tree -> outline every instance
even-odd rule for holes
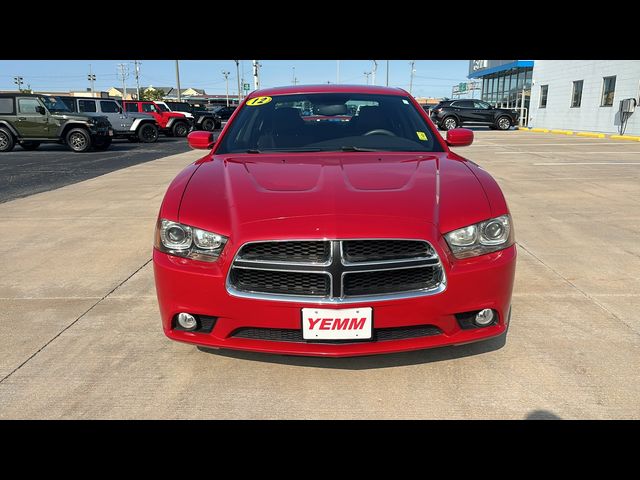
[[[156,90],[157,89],[147,89],[141,91],[141,100],[146,101],[150,101],[163,100],[165,94],[164,90],[160,89]]]

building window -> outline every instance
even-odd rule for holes
[[[548,86],[549,85],[543,85],[541,86],[540,95],[540,99],[539,108],[546,108],[547,104]]]
[[[583,86],[583,80],[578,81],[574,81],[573,86],[571,104],[571,108],[579,108],[581,105],[581,101]]]
[[[615,90],[616,76],[609,77],[603,77],[603,89],[602,93],[601,106],[612,106],[614,97]]]

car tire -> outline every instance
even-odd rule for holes
[[[141,125],[138,130],[137,138],[140,142],[145,143],[155,143],[158,139],[159,134],[158,129],[156,126],[150,123],[146,123]]]
[[[444,128],[444,130],[451,130],[456,128],[460,125],[459,124],[458,120],[454,117],[452,116],[448,116],[450,117],[445,117],[441,122]]]
[[[507,130],[511,128],[512,124],[511,120],[509,117],[505,116],[500,116],[496,121],[496,128],[500,130]]]
[[[203,130],[208,131],[213,131],[215,128],[215,123],[213,119],[208,118],[204,120],[203,121],[201,125]]]
[[[110,146],[113,140],[109,137],[103,138],[97,137],[99,138],[94,139],[93,146],[96,151],[103,151],[107,150]]]
[[[0,128],[0,152],[8,152],[12,150],[15,146],[15,142],[14,138],[12,134],[8,129],[4,128]]]
[[[172,128],[172,132],[173,136],[180,137],[186,137],[189,132],[189,127],[187,123],[185,122],[179,121],[174,124]]]
[[[35,150],[39,147],[41,143],[32,141],[28,141],[20,144],[21,148],[27,151],[31,151]]]
[[[92,146],[91,136],[87,130],[83,128],[73,128],[68,131],[65,138],[67,146],[75,153],[82,153],[86,152],[90,150]]]

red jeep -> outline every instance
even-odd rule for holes
[[[188,133],[191,127],[191,120],[181,113],[167,111],[163,111],[154,101],[123,101],[124,107],[127,112],[147,113],[152,115],[158,124],[161,132],[168,136],[185,137]]]

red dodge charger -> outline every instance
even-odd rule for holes
[[[405,90],[372,86],[320,85],[275,88],[257,91],[246,97],[215,142],[211,132],[194,132],[189,135],[190,146],[212,151],[183,170],[170,184],[158,215],[153,256],[156,286],[164,333],[171,339],[206,346],[295,355],[350,356],[403,351],[472,342],[507,334],[516,259],[513,225],[505,199],[495,180],[484,169],[452,152],[448,147],[470,145],[474,133],[465,129],[449,130],[445,141],[417,102]]]

